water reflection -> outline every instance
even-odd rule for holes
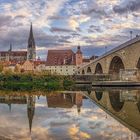
[[[138,135],[140,135],[140,91],[138,90],[123,90],[118,89],[114,90],[106,90],[103,92],[96,91],[92,91],[92,95],[91,93],[90,95],[85,93],[87,96],[95,102],[105,111],[117,120],[127,127],[133,131]]]
[[[109,92],[109,94],[110,102],[114,110],[118,112],[123,108],[124,102],[125,101],[121,100],[122,95],[121,97],[122,94],[120,94],[120,91],[113,91]]]
[[[35,111],[35,96],[28,96],[27,99],[27,111],[29,123],[30,134],[31,133],[32,125],[32,123]]]
[[[103,93],[102,91],[95,91],[95,94],[98,101],[100,101],[102,99]]]
[[[72,108],[75,104],[77,107],[77,111],[79,114],[81,109],[82,103],[83,95],[79,93],[73,94],[75,93],[69,94],[71,93],[62,93],[60,94],[55,94],[48,96],[46,96],[47,104],[48,102],[48,107],[55,108],[57,107],[62,108]]]
[[[42,95],[41,93],[36,94],[30,93],[21,93],[20,95],[12,93],[13,94],[0,94],[0,139],[4,140],[5,139],[13,140],[14,139],[23,140],[27,139],[34,140],[76,140],[80,139],[85,140],[91,140],[96,139],[102,140],[123,139],[123,140],[139,138],[140,130],[140,111],[139,113],[140,105],[140,94],[139,90],[110,90],[112,91],[104,90],[94,90],[85,92],[77,91],[66,91],[59,93],[54,93]],[[96,104],[92,103],[93,100]],[[91,99],[86,98],[87,96]]]

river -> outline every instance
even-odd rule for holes
[[[99,88],[86,91],[66,91],[45,93],[43,92],[20,92],[6,91],[8,92],[1,91],[0,94],[0,140],[136,140],[140,139],[140,89],[128,89],[124,88],[112,89],[101,89]]]

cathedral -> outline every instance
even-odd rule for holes
[[[33,33],[33,29],[32,24],[31,24],[29,36],[28,41],[27,51],[13,51],[12,46],[12,44],[10,44],[10,49],[7,51],[0,51],[0,61],[7,61],[22,62],[28,60],[30,60],[35,61],[36,59],[36,49],[34,37]]]

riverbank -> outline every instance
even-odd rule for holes
[[[14,91],[21,90],[21,91],[28,90],[45,90],[49,91],[54,90],[71,90],[73,88],[74,82],[73,78],[71,76],[67,76],[51,75],[39,74],[41,75],[30,74],[30,73],[28,74],[0,74],[0,90],[16,90]]]

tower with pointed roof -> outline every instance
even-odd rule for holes
[[[30,32],[28,40],[27,54],[27,60],[36,60],[36,49],[34,37],[33,32],[32,22],[31,24],[30,28]]]
[[[76,58],[76,65],[78,66],[82,64],[83,62],[83,56],[81,51],[80,46],[77,47]]]
[[[8,51],[11,52],[12,50],[12,44],[10,42],[10,47]]]

